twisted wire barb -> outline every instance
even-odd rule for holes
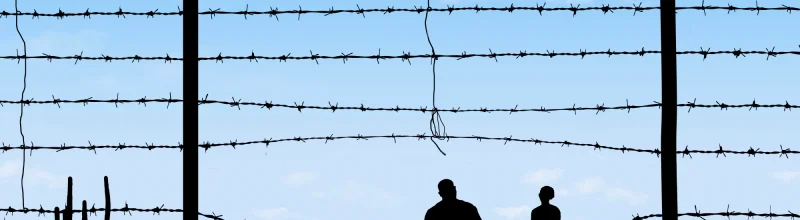
[[[607,110],[626,110],[629,114],[631,109],[648,108],[661,108],[662,104],[654,100],[652,104],[630,105],[626,98],[626,105],[612,106],[605,106],[605,104],[598,104],[594,107],[578,107],[574,104],[571,108],[546,108],[542,106],[539,108],[518,108],[519,104],[512,108],[497,108],[491,109],[487,108],[467,109],[463,109],[460,107],[453,107],[450,109],[430,109],[427,107],[411,108],[407,107],[368,107],[363,104],[359,106],[339,106],[338,103],[334,104],[328,103],[328,106],[306,105],[303,102],[290,104],[274,103],[270,101],[258,102],[252,102],[244,101],[231,97],[231,101],[213,100],[208,100],[208,93],[205,97],[198,100],[198,105],[227,105],[241,110],[241,106],[251,106],[263,108],[270,110],[273,108],[282,108],[295,109],[300,112],[305,109],[320,110],[329,110],[332,112],[339,110],[347,110],[367,112],[368,111],[390,111],[399,112],[401,111],[426,113],[435,111],[440,112],[449,112],[453,113],[470,112],[492,113],[493,112],[507,112],[510,114],[520,112],[542,112],[546,113],[562,111],[572,111],[575,115],[579,111],[594,111],[598,114]],[[60,108],[62,104],[82,104],[86,106],[90,103],[113,103],[117,108],[119,104],[132,103],[137,103],[146,107],[148,103],[167,103],[167,109],[171,103],[178,103],[184,100],[172,98],[171,92],[169,98],[163,98],[149,99],[146,97],[138,99],[119,99],[118,92],[116,98],[110,100],[92,99],[92,97],[83,99],[71,100],[59,99],[52,95],[52,100],[34,100],[33,98],[19,101],[5,100],[0,100],[0,108],[6,104],[22,104],[26,105],[37,104],[54,104]],[[758,104],[755,99],[751,103],[745,104],[727,104],[723,102],[716,101],[716,104],[700,104],[695,100],[681,104],[677,107],[688,108],[687,112],[691,112],[693,108],[720,108],[720,110],[727,110],[730,108],[748,108],[748,112],[760,108],[783,108],[784,111],[800,108],[800,105],[792,105],[787,101],[783,104]]]
[[[279,56],[256,56],[252,50],[250,56],[223,56],[221,52],[216,57],[200,57],[199,60],[206,61],[213,61],[224,64],[224,60],[243,60],[258,61],[258,59],[273,60],[277,60],[280,62],[286,62],[289,60],[312,60],[319,64],[318,59],[340,59],[346,64],[347,59],[374,59],[380,64],[380,60],[393,59],[399,59],[410,64],[410,59],[423,58],[436,60],[439,58],[454,58],[458,60],[469,58],[481,57],[493,59],[497,61],[497,57],[514,57],[519,58],[527,56],[553,57],[560,56],[579,56],[583,59],[586,56],[599,55],[605,55],[610,57],[616,55],[634,55],[643,56],[647,54],[659,54],[662,52],[655,50],[646,50],[643,48],[638,51],[616,51],[609,49],[605,51],[594,51],[590,52],[582,49],[576,53],[558,53],[546,49],[546,53],[530,53],[521,50],[517,53],[496,53],[489,49],[489,53],[477,53],[469,54],[465,51],[461,54],[428,54],[412,55],[410,51],[408,52],[403,51],[402,55],[381,55],[380,52],[376,55],[354,55],[351,53],[331,56],[315,54],[311,51],[310,56],[291,56],[291,53]],[[25,59],[45,59],[51,62],[54,59],[59,60],[63,59],[68,60],[73,59],[77,61],[86,60],[102,60],[106,62],[110,62],[116,60],[131,60],[131,62],[138,62],[142,60],[164,60],[164,62],[181,61],[184,59],[177,57],[170,57],[168,54],[164,57],[143,57],[138,55],[123,57],[115,57],[106,55],[102,55],[98,57],[87,57],[83,56],[81,51],[81,55],[65,56],[58,56],[46,54],[39,56],[15,55],[17,56],[0,56],[0,59],[20,60]],[[771,57],[776,57],[780,55],[800,55],[800,51],[775,51],[775,47],[770,48],[766,48],[762,51],[753,50],[744,52],[741,48],[728,51],[710,51],[710,48],[705,50],[701,47],[700,51],[680,51],[676,53],[680,55],[702,55],[704,60],[710,55],[715,55],[730,54],[736,57],[756,54],[767,55],[767,60]]]
[[[637,152],[655,154],[658,158],[662,152],[658,148],[652,149],[634,148],[623,146],[617,147],[602,145],[597,142],[593,144],[587,143],[580,143],[568,141],[550,141],[533,138],[527,139],[514,138],[511,136],[506,137],[468,136],[438,135],[427,135],[425,133],[414,135],[366,135],[336,136],[298,137],[279,139],[265,139],[258,141],[252,141],[240,142],[237,140],[220,143],[205,142],[198,145],[198,147],[204,149],[206,153],[210,148],[221,147],[231,147],[235,150],[237,146],[264,144],[267,148],[271,143],[292,142],[305,142],[311,140],[324,141],[326,142],[341,139],[369,140],[370,139],[391,139],[396,143],[397,139],[411,139],[424,140],[428,138],[442,138],[449,142],[450,139],[473,139],[481,142],[484,140],[503,141],[504,145],[510,142],[518,142],[538,144],[558,144],[562,147],[571,145],[589,147],[595,150],[611,150],[624,152]],[[125,145],[126,144],[112,145],[93,145],[90,141],[88,146],[67,146],[63,144],[60,146],[22,146],[14,147],[4,144],[0,145],[0,150],[4,151],[25,149],[34,150],[57,150],[56,153],[65,150],[78,149],[91,150],[96,153],[96,149],[112,149],[120,150],[125,148],[154,149],[174,149],[178,148],[183,149],[183,145],[163,145],[145,144],[145,146]],[[789,154],[800,154],[800,151],[794,151],[789,148],[784,149],[780,144],[780,151],[763,151],[759,148],[755,149],[751,148],[745,151],[725,150],[720,143],[718,150],[690,150],[687,145],[684,150],[674,152],[693,159],[691,154],[717,154],[717,158],[721,155],[727,158],[727,154],[745,154],[749,156],[778,154],[780,158],[785,156],[788,159]]]
[[[367,13],[380,13],[384,14],[399,13],[409,13],[436,12],[452,14],[452,12],[467,11],[473,11],[477,13],[483,11],[509,12],[520,11],[538,12],[542,16],[543,12],[558,11],[572,12],[573,17],[582,11],[600,11],[604,14],[615,11],[633,11],[634,16],[639,12],[655,10],[660,10],[659,6],[642,6],[641,2],[632,6],[614,6],[601,4],[601,6],[583,7],[579,4],[568,7],[546,7],[546,2],[540,6],[537,2],[536,6],[517,6],[489,7],[477,5],[468,7],[459,7],[448,5],[444,8],[437,8],[417,6],[410,8],[397,8],[390,6],[383,8],[362,8],[358,5],[353,9],[336,9],[332,7],[326,10],[304,10],[301,5],[295,10],[281,10],[272,7],[265,11],[250,11],[248,3],[243,11],[225,11],[220,8],[199,12],[198,15],[208,15],[212,19],[218,15],[243,15],[246,20],[248,15],[267,15],[279,21],[278,15],[289,14],[297,14],[297,20],[304,14],[322,14],[326,16],[334,14],[348,13],[361,15],[365,18]],[[22,12],[12,13],[4,11],[0,12],[0,17],[17,16],[29,16],[33,18],[46,17],[54,17],[59,18],[83,16],[84,19],[93,15],[125,17],[126,15],[151,17],[160,16],[182,16],[183,12],[178,5],[178,11],[170,12],[159,12],[158,9],[145,12],[138,12],[124,11],[120,6],[117,11],[103,12],[91,12],[88,8],[83,12],[65,12],[60,9],[55,13],[39,13],[36,9],[32,12]],[[763,11],[785,11],[791,14],[793,10],[800,10],[800,8],[783,4],[779,7],[761,7],[757,0],[754,7],[740,7],[729,4],[725,6],[704,5],[704,1],[701,6],[681,6],[674,9],[679,10],[692,10],[705,12],[709,10],[723,10],[728,12],[740,10],[749,11],[756,11],[758,16]]]
[[[700,212],[695,204],[695,212],[691,213],[679,213],[678,216],[686,216],[697,217],[705,220],[704,216],[726,216],[729,220],[731,216],[747,216],[749,220],[750,218],[759,217],[771,218],[774,217],[789,217],[793,220],[796,218],[800,218],[800,215],[796,214],[789,210],[787,214],[783,214],[773,213],[770,206],[770,213],[754,213],[749,208],[747,212],[742,212],[730,211],[730,204],[725,212]],[[652,214],[644,216],[639,216],[638,214],[635,216],[633,216],[633,220],[642,220],[650,218],[658,217],[659,218],[664,216],[661,214]]]
[[[121,208],[114,208],[109,210],[112,212],[121,212],[125,215],[126,213],[132,216],[132,212],[142,212],[153,213],[153,215],[159,215],[163,212],[183,212],[183,209],[174,209],[164,208],[163,204],[159,207],[152,208],[148,209],[142,208],[132,208],[128,206],[127,201],[125,206]],[[6,215],[10,214],[19,213],[27,214],[28,213],[36,213],[40,216],[43,216],[48,213],[56,213],[56,211],[51,209],[44,209],[41,204],[39,209],[31,209],[27,208],[17,209],[11,207],[5,208],[0,208],[0,212],[6,212]],[[217,215],[212,212],[212,214],[206,214],[198,212],[198,215],[211,219],[216,220],[225,220],[221,217],[224,215]],[[87,213],[97,215],[97,212],[103,212],[107,210],[104,208],[95,208],[95,205],[93,204],[91,209],[87,209]],[[71,210],[60,210],[57,212],[62,213],[68,212],[75,213],[80,213],[83,211],[80,209],[73,209]]]

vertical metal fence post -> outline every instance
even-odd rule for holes
[[[676,162],[677,156],[676,150],[677,126],[677,80],[676,39],[676,12],[674,0],[660,0],[661,47],[662,75],[662,111],[661,134],[661,147],[662,151],[661,162],[661,176],[662,208],[663,220],[678,220],[677,166]]]
[[[108,179],[108,176],[104,176],[104,193],[105,203],[104,220],[110,220],[111,211],[112,207],[111,206],[110,191]]]
[[[183,80],[183,141],[184,145],[183,154],[183,220],[198,220],[198,107],[197,103],[198,93],[198,23],[198,0],[183,0]]]

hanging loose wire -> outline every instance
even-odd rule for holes
[[[440,152],[441,153],[446,156],[446,155],[439,146],[434,139],[444,140],[447,135],[445,126],[440,114],[436,105],[436,63],[437,57],[429,35],[427,23],[428,15],[431,10],[430,4],[430,0],[427,0],[427,7],[425,17],[425,30],[427,39],[432,51],[432,55],[431,60],[432,60],[433,84],[433,91],[432,98],[433,110],[431,114],[430,126],[430,130],[433,136],[431,140]]]
[[[25,208],[24,178],[25,173],[26,157],[25,158],[26,149],[24,148],[25,144],[25,137],[23,133],[22,122],[24,111],[24,105],[21,101],[20,106],[20,113],[19,122],[20,134],[22,138],[23,154],[23,162],[21,175],[20,180],[22,203],[23,208]],[[26,59],[23,61],[24,63],[23,90],[22,91],[20,100],[24,100],[24,96],[27,85],[26,82],[27,78],[27,54],[26,43],[19,29],[18,21],[20,16],[15,16],[15,24],[17,32],[21,39],[23,43],[23,55]],[[15,0],[15,10],[17,14],[21,13],[18,9],[18,0]]]

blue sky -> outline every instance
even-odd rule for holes
[[[563,220],[620,219],[660,212],[659,158],[650,154],[595,151],[589,148],[466,140],[438,141],[447,156],[442,156],[429,141],[377,139],[275,144],[213,149],[200,153],[200,211],[225,215],[225,219],[386,219],[420,219],[438,199],[436,183],[445,177],[454,180],[460,198],[476,205],[483,219],[527,219],[531,209],[539,205],[538,189],[546,184],[557,189],[553,203],[561,209]],[[546,57],[509,58],[440,59],[437,63],[437,106],[471,108],[524,108],[610,105],[647,104],[660,99],[660,60],[658,55],[635,56]],[[338,102],[340,106],[401,107],[431,106],[431,67],[427,59],[412,60],[412,65],[396,60],[381,61],[351,59],[344,65],[340,60],[300,61],[249,61],[200,62],[200,93],[214,99],[322,105]],[[439,54],[503,52],[588,51],[660,49],[658,12],[617,11],[606,15],[594,10],[573,16],[568,12],[529,12],[431,13],[428,23],[431,40]],[[293,14],[280,17],[223,15],[200,17],[200,56],[233,55],[305,55],[310,50],[325,56],[343,53],[400,55],[403,50],[418,54],[430,52],[423,25],[424,13],[371,14],[364,17],[355,14],[305,15],[298,21]],[[63,206],[67,176],[75,177],[75,201],[103,204],[102,176],[110,176],[113,203],[116,208],[128,202],[131,207],[182,207],[181,153],[176,150],[101,150],[96,155],[88,151],[37,151],[27,158],[25,186],[27,208]],[[679,211],[724,211],[729,203],[732,211],[785,212],[799,195],[800,167],[794,157],[728,155],[725,159],[709,155],[693,155],[694,159],[678,157]],[[429,134],[429,114],[401,112],[322,111],[244,107],[240,110],[222,105],[200,106],[200,141],[220,142],[336,135]],[[658,109],[626,111],[529,113],[441,113],[450,135],[534,138],[652,149],[659,147],[660,113]],[[181,141],[181,105],[154,104],[145,107],[129,103],[116,108],[111,104],[26,106],[23,126],[26,139],[38,146],[101,144],[175,144]],[[101,55],[181,56],[181,19],[177,16],[146,18],[142,16],[95,16],[91,18],[20,18],[20,27],[31,55]],[[154,61],[105,63],[99,61],[29,60],[26,98],[113,99],[117,93],[126,99],[182,97],[181,64]],[[797,102],[797,56],[770,57],[752,55],[747,57],[686,55],[678,57],[679,102],[713,103],[717,101],[732,104]],[[713,150],[720,144],[731,150],[797,148],[797,113],[775,108],[755,111],[706,109],[678,110],[678,146]],[[785,28],[799,21],[796,13],[739,11],[729,15],[724,11],[683,11],[677,15],[678,50],[731,50],[736,47],[745,50],[797,50],[797,29]],[[200,9],[243,10],[248,2],[250,10],[326,9],[403,7],[424,6],[426,1],[227,1],[200,1]],[[20,1],[20,11],[57,12],[59,7],[66,12],[115,11],[119,6],[128,11],[173,11],[182,1],[57,1]],[[19,182],[22,151],[0,153],[0,207],[21,207]],[[0,77],[0,100],[18,100],[22,86],[22,64],[3,59]],[[19,105],[0,107],[0,142],[19,146]],[[0,55],[14,55],[22,47],[12,17],[0,19]],[[508,6],[512,0],[433,0],[431,6]],[[589,1],[571,1],[586,6],[633,4],[627,0]],[[707,0],[706,5],[755,6],[753,1]],[[173,219],[179,215],[135,213],[136,218]],[[0,10],[14,11],[13,0],[0,4]],[[36,215],[16,214],[5,219],[35,219]],[[793,1],[761,2],[760,6],[773,7]],[[570,1],[548,1],[547,6],[568,6]],[[536,1],[514,1],[514,6],[532,6]],[[678,5],[700,5],[699,1],[679,1]],[[654,6],[659,2],[652,0],[641,5]]]

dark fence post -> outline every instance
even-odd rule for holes
[[[111,210],[110,190],[109,187],[108,176],[104,176],[104,183],[105,203],[105,209],[104,214],[105,212],[104,219],[105,220],[110,220]]]
[[[198,0],[183,0],[183,58],[183,141],[184,145],[183,154],[183,220],[198,220],[198,129],[198,109],[197,100],[199,96],[198,87],[198,30],[199,26],[198,21],[199,15]]]
[[[60,210],[58,206],[57,205],[54,209],[54,216],[55,220],[60,220]]]
[[[86,199],[85,201],[84,199],[82,202],[82,210],[81,208],[82,216],[81,214],[82,220],[88,220],[87,203]]]
[[[64,220],[72,220],[72,215],[73,207],[72,202],[73,198],[72,191],[73,184],[73,180],[71,176],[69,176],[68,179],[67,198],[67,199],[64,212]]]
[[[677,130],[677,76],[676,43],[676,12],[674,0],[660,0],[661,47],[662,75],[662,113],[661,136],[661,147],[663,155],[661,157],[661,176],[662,208],[663,220],[678,220],[678,215],[677,166],[676,162],[677,156],[676,146]]]

